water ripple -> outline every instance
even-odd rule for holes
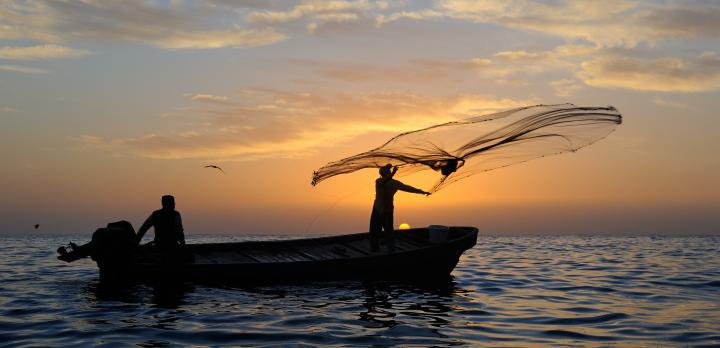
[[[429,284],[354,281],[256,286],[237,284],[135,284],[113,289],[98,283],[96,267],[89,260],[68,265],[55,261],[52,250],[69,239],[53,237],[2,238],[0,278],[0,347],[101,345],[154,347],[171,345],[320,346],[484,346],[720,346],[720,237],[480,237],[477,246],[465,254],[450,280]],[[194,241],[217,242],[243,239],[239,237],[201,236]]]

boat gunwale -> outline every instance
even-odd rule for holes
[[[206,243],[186,244],[192,248],[199,247],[207,248],[205,247],[219,246],[228,247],[240,245],[246,246],[260,246],[270,244],[274,245],[289,244],[298,244],[318,242],[318,241],[325,242],[319,244],[332,244],[331,241],[334,240],[357,239],[368,235],[368,232],[362,232],[358,233],[329,236],[324,236],[308,238],[300,238],[277,240],[249,241],[231,242]],[[473,232],[478,232],[477,227],[465,226],[451,226],[450,229],[470,230],[471,232],[449,240],[443,244],[448,244],[457,240],[465,238]],[[421,228],[415,228],[404,230],[394,230],[394,233],[398,233],[398,231],[402,231],[401,233],[406,234],[416,231],[429,230],[428,226]]]
[[[359,256],[354,256],[338,257],[329,259],[307,260],[267,261],[241,262],[209,263],[197,263],[193,262],[184,264],[180,268],[211,267],[227,267],[245,265],[270,264],[280,266],[288,264],[309,263],[319,263],[317,264],[353,261],[357,261],[365,259],[371,259],[405,257],[413,253],[425,253],[443,249],[461,243],[464,239],[476,238],[478,231],[477,227],[465,226],[454,226],[450,229],[462,230],[466,231],[457,237],[440,244],[435,244],[428,242],[427,245],[407,250],[390,253],[384,253],[370,254]],[[192,247],[197,246],[201,246],[204,248],[210,248],[214,246],[221,246],[225,249],[231,249],[240,245],[245,246],[261,246],[269,244],[280,247],[278,244],[300,244],[295,242],[310,242],[336,240],[358,239],[367,236],[368,232],[351,234],[303,239],[280,240],[274,241],[254,241],[223,243],[210,243],[188,244]],[[157,262],[135,262],[134,267],[144,266],[157,265]],[[408,233],[414,231],[428,230],[428,227],[403,230],[403,233]],[[310,245],[332,245],[332,243],[307,243]],[[174,268],[181,265],[176,265]]]

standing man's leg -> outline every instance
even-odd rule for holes
[[[394,211],[390,210],[385,212],[382,217],[382,224],[386,237],[389,252],[395,252],[395,241],[394,224],[393,219]]]
[[[372,251],[378,251],[379,249],[380,235],[382,231],[382,225],[380,215],[374,208],[371,214],[369,227],[370,245]]]

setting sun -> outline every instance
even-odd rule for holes
[[[411,228],[409,224],[405,223],[401,223],[399,226],[399,229],[402,230],[409,229]]]

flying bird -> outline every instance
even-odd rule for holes
[[[38,229],[40,225],[39,224],[35,224],[34,227],[36,229]]]
[[[216,165],[207,165],[203,167],[206,168],[214,168],[219,170],[224,173],[225,173],[223,169]]]

